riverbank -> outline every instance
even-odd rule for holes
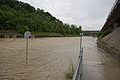
[[[32,33],[32,37],[35,38],[48,37],[74,37],[79,36],[81,35],[73,34],[66,34],[54,33],[48,32],[50,33],[46,32],[30,32]],[[23,34],[21,34],[13,30],[5,31],[7,30],[0,30],[0,38],[23,38],[24,37]]]

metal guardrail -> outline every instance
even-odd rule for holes
[[[72,80],[81,80],[83,71],[83,65],[82,67],[83,57],[83,48],[80,49],[80,54],[78,58],[78,61],[76,69]]]

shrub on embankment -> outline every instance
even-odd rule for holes
[[[69,80],[73,80],[72,79],[74,75],[74,68],[73,64],[70,64],[67,71],[65,71],[65,78]]]
[[[14,30],[0,30],[0,38],[16,38],[18,36],[23,35],[18,33]]]
[[[1,33],[0,34],[0,38],[5,38],[5,35]]]
[[[30,32],[32,33],[32,37],[35,38],[48,37],[73,37],[78,36],[80,35],[72,34],[66,34],[54,33],[40,32]],[[24,36],[24,34],[21,34],[14,31],[2,30],[0,30],[0,38],[23,38]]]
[[[98,38],[98,40],[102,40],[102,38],[103,38],[112,32],[111,30],[107,30],[103,32],[99,32],[97,36]]]
[[[46,37],[62,37],[64,35],[57,33],[48,33],[42,32],[40,33],[33,33],[33,34],[35,38]]]

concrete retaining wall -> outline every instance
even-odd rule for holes
[[[98,42],[97,45],[99,48],[103,49],[106,53],[107,54],[111,56],[115,59],[119,61],[120,61],[120,53],[117,51],[113,49],[110,49],[112,48],[105,46],[107,45],[101,42]]]
[[[120,28],[118,28],[111,33],[105,37],[100,41],[97,43],[97,46],[101,48],[106,51],[106,53],[110,55],[117,60],[120,61]]]

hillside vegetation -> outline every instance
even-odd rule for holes
[[[37,8],[36,10],[33,6],[30,5],[30,4],[15,0],[0,0],[0,32],[1,30],[8,31],[13,31],[13,30],[20,34],[22,34],[26,31],[31,31],[33,33],[55,33],[63,35],[63,36],[68,35],[79,35],[80,30],[81,32],[81,27],[78,28],[77,26],[73,25],[65,24],[61,21],[58,19],[57,19],[48,12],[46,12],[42,9]]]

